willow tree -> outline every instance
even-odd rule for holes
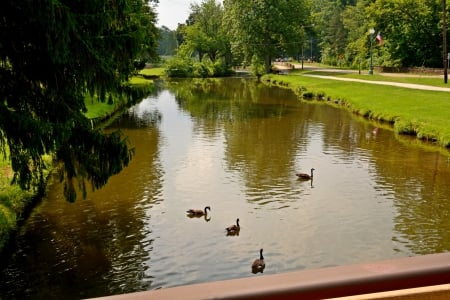
[[[45,167],[41,156],[51,154],[62,167],[61,178],[65,183],[65,194],[68,200],[76,199],[74,182],[76,178],[85,192],[86,181],[94,188],[102,187],[111,175],[118,173],[128,164],[132,156],[132,150],[123,136],[118,132],[107,134],[95,128],[85,116],[84,96],[88,93],[102,96],[123,94],[123,85],[133,70],[133,61],[144,52],[152,56],[156,50],[156,18],[152,7],[144,0],[61,0],[23,1],[5,0],[0,3],[0,106],[0,149],[10,161],[14,174],[13,181],[25,189],[35,186],[43,187],[43,171]]]
[[[309,26],[310,6],[310,0],[224,0],[223,2],[227,26],[227,31],[230,35],[232,46],[232,50],[236,53],[244,53],[248,61],[263,64],[265,72],[269,72],[273,58],[283,54],[294,46],[301,47],[304,42],[302,36],[305,27]]]

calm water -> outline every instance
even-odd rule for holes
[[[202,80],[171,83],[170,89],[162,89],[157,96],[143,100],[112,126],[122,129],[136,149],[136,156],[128,168],[112,178],[103,189],[89,193],[87,199],[71,204],[63,200],[61,184],[52,184],[47,198],[34,212],[17,237],[13,255],[2,262],[0,273],[0,298],[75,299],[154,289],[201,282],[270,274],[424,254],[450,251],[450,165],[447,156],[404,137],[395,137],[391,130],[380,128],[374,133],[375,125],[353,116],[348,112],[323,104],[300,102],[290,91],[258,85],[246,79]],[[267,265],[263,273],[252,274],[250,265],[263,247]],[[185,212],[189,208],[202,208],[208,204],[212,208],[208,218],[187,218]],[[296,180],[295,172],[309,172],[310,167],[316,169],[313,183]],[[226,236],[225,227],[235,223],[236,218],[240,218],[241,230],[239,236]]]

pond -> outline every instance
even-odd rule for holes
[[[294,271],[450,251],[450,165],[447,155],[407,137],[396,137],[388,126],[371,123],[344,110],[325,104],[301,101],[289,90],[266,86],[244,78],[183,80],[166,83],[155,96],[149,97],[133,107],[112,125],[111,129],[120,128],[135,148],[135,157],[126,169],[111,178],[106,186],[73,203],[64,201],[61,184],[55,182],[49,187],[48,195],[33,212],[13,243],[13,254],[2,260],[0,298],[73,299],[103,296],[204,282]],[[252,274],[251,262],[258,257],[262,247],[267,265],[262,273]],[[211,206],[207,217],[191,218],[186,215],[187,208],[201,209]],[[295,173],[308,171],[315,168],[313,181],[299,181]],[[227,236],[225,228],[235,223],[238,217],[241,228],[238,235]]]

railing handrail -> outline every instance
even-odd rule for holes
[[[340,297],[405,289],[444,284],[450,283],[450,253],[442,253],[427,255],[374,262],[307,270],[270,275],[261,274],[253,277],[187,285],[122,295],[116,295],[103,298],[110,300],[130,299],[134,300],[147,299],[169,300],[176,299],[261,299],[320,299]]]

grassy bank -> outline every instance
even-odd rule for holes
[[[12,234],[17,231],[18,227],[23,220],[27,210],[32,206],[37,195],[31,191],[26,191],[22,190],[16,185],[11,185],[12,176],[13,176],[9,160],[1,156],[0,159],[0,253],[9,240]],[[108,105],[107,101],[101,102],[91,98],[90,96],[86,96],[85,103],[88,110],[86,117],[93,119],[113,114],[115,110],[120,109],[124,106],[120,104],[120,100]],[[140,76],[136,76],[130,80],[130,84],[134,86],[144,85],[148,85],[153,82]],[[158,75],[162,72],[160,69],[150,70],[143,70],[144,74]],[[51,166],[51,156],[44,158],[48,166]]]
[[[36,194],[32,191],[23,190],[17,185],[11,185],[13,174],[10,166],[10,162],[2,157],[0,160],[0,232],[0,253],[3,248],[9,239],[11,234],[16,230],[18,225],[25,215],[30,203],[31,203],[35,200]],[[51,156],[45,156],[44,159],[46,165],[51,165]]]
[[[304,99],[313,99],[327,102],[333,105],[338,105],[346,108],[359,115],[375,120],[392,123],[396,133],[414,135],[421,139],[432,141],[442,147],[450,147],[450,92],[427,91],[382,85],[342,81],[305,76],[307,72],[295,72],[288,75],[267,75],[262,78],[263,82],[292,89]],[[438,86],[442,85],[437,78],[405,77],[369,76],[354,74],[346,74],[340,75],[335,73],[329,74],[323,73],[319,75],[345,76],[358,79],[391,81]]]

